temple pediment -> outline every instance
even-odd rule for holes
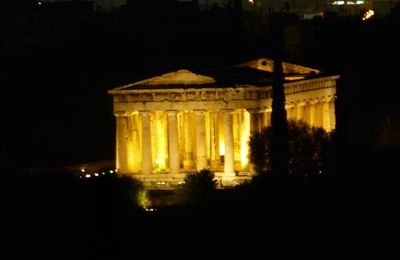
[[[147,79],[133,83],[114,89],[117,90],[141,89],[145,88],[164,88],[168,86],[185,86],[198,85],[213,84],[217,82],[213,78],[208,76],[197,74],[185,69],[180,69],[180,70],[173,72],[168,73],[158,76]]]
[[[283,73],[286,75],[300,74],[305,75],[309,74],[312,75],[318,74],[321,72],[320,71],[316,69],[303,66],[290,63],[286,62],[282,62],[283,69]],[[243,63],[242,63],[234,67],[247,67],[268,72],[273,72],[274,61],[271,59],[264,58],[260,58]]]
[[[125,91],[153,89],[172,89],[200,88],[231,85],[229,86],[240,85],[261,85],[263,86],[272,84],[273,74],[273,68],[274,60],[265,58],[259,58],[254,60],[248,61],[235,66],[218,70],[210,70],[209,75],[204,75],[198,74],[186,69],[182,69],[132,83],[115,88],[109,91],[110,95],[116,92]],[[286,81],[300,80],[314,77],[320,75],[320,71],[316,69],[290,63],[283,62],[283,70]]]

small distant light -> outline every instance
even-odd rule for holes
[[[114,173],[114,171],[113,170],[109,170],[109,173]]]
[[[94,176],[98,177],[100,175],[97,173],[98,172],[94,173]]]
[[[105,175],[105,172],[102,172],[102,175]]]
[[[368,10],[364,15],[362,18],[363,22],[364,21],[372,17],[373,15],[374,17],[374,11],[372,10]]]
[[[335,1],[331,4],[336,5],[344,5],[345,3],[345,1]]]
[[[91,175],[90,174],[86,174],[85,177],[86,178],[91,178]]]
[[[42,5],[42,1],[41,3],[39,0],[38,5]]]
[[[118,171],[118,169],[115,169],[116,174]]]
[[[84,173],[86,171],[85,168],[81,168],[81,172]]]

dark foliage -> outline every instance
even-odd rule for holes
[[[193,174],[189,174],[185,176],[184,182],[185,182],[181,188],[181,192],[183,201],[185,203],[193,204],[204,203],[208,201],[214,193],[216,189],[217,182],[215,179],[214,173],[207,169],[204,169],[200,171]]]
[[[321,128],[315,128],[310,126],[303,122],[289,121],[288,124],[289,146],[289,174],[292,176],[298,177],[304,180],[313,177],[321,175],[326,175],[329,169],[330,161],[332,158],[331,139],[331,134],[327,133]],[[266,174],[271,168],[271,153],[272,131],[271,126],[263,129],[260,133],[255,133],[250,140],[250,159],[254,166],[257,173],[260,174]]]

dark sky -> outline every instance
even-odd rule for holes
[[[114,120],[112,112],[112,98],[107,94],[107,90],[120,85],[181,68],[195,69],[223,64],[228,64],[246,53],[254,52],[247,37],[239,37],[243,32],[237,25],[232,13],[222,12],[201,15],[190,9],[131,9],[115,14],[98,14],[79,9],[70,8],[60,9],[40,9],[35,7],[23,6],[3,10],[2,62],[4,66],[3,86],[7,86],[5,101],[6,127],[5,154],[7,160],[18,166],[32,166],[65,165],[91,161],[110,160],[114,158]]]

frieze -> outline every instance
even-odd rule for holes
[[[264,87],[244,88],[240,88],[232,88],[198,89],[189,89],[172,91],[170,90],[160,91],[160,90],[134,92],[115,95],[115,102],[121,103],[148,102],[182,102],[205,101],[221,101],[226,102],[246,100],[252,100],[267,99],[272,97],[272,87]],[[303,92],[313,91],[319,89],[335,87],[335,83],[330,81],[326,82],[310,82],[306,84],[286,85],[285,88],[285,94],[288,95]]]

